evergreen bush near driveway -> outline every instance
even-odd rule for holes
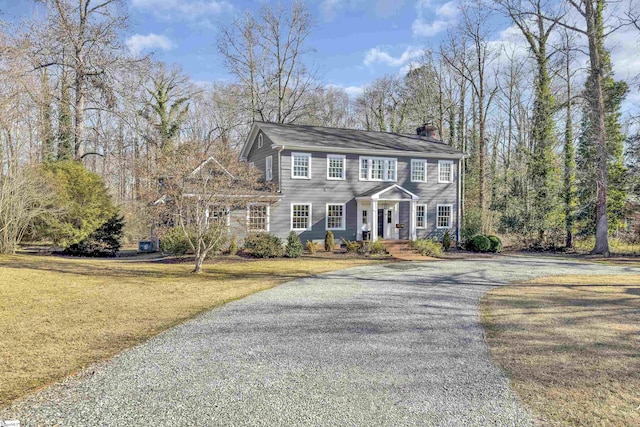
[[[451,239],[450,234],[448,230],[446,230],[443,236],[442,241],[442,247],[445,252],[447,252],[450,250],[451,244]]]
[[[334,250],[335,244],[334,235],[332,231],[327,231],[325,238],[324,247],[326,251],[331,252]]]
[[[491,242],[487,236],[483,235],[476,235],[470,240],[468,244],[468,248],[475,252],[486,252],[490,250],[491,246]]]
[[[291,231],[287,238],[287,242],[285,252],[285,256],[289,258],[297,258],[301,256],[303,251],[303,247],[299,237],[294,231]]]
[[[267,233],[258,233],[247,236],[245,240],[244,245],[244,249],[250,251],[253,257],[262,258],[273,258],[281,256],[283,252],[282,247],[282,240],[273,234]]]
[[[488,235],[487,238],[488,238],[490,242],[490,246],[489,251],[494,253],[498,253],[502,251],[503,245],[499,237],[498,237],[494,235]]]

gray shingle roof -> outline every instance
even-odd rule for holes
[[[463,153],[437,140],[414,135],[380,132],[351,129],[322,127],[318,126],[283,124],[260,122],[254,123],[277,145],[312,148],[330,151],[334,149],[361,151],[363,150],[380,151],[384,150],[403,151],[415,153],[420,152],[435,155],[446,155],[450,157],[463,157]]]

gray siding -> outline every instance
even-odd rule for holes
[[[346,231],[333,231],[337,239],[343,238],[355,240],[357,232],[357,196],[384,183],[359,180],[359,155],[346,154],[346,180],[327,180],[327,153],[311,153],[311,179],[291,179],[291,151],[284,150],[281,157],[282,189],[283,199],[271,208],[271,232],[283,237],[287,235],[291,228],[291,204],[312,203],[312,230],[299,233],[302,241],[323,239],[326,232],[325,221],[326,203],[346,203]],[[457,207],[457,160],[453,164],[454,183],[438,183],[438,159],[427,159],[427,183],[410,182],[411,157],[392,157],[397,159],[397,184],[417,195],[420,203],[427,203],[427,228],[418,230],[419,237],[442,235],[445,231],[436,229],[437,204],[451,204],[453,208],[451,234],[455,238]],[[409,203],[401,201],[399,214],[401,223],[406,223],[407,230],[400,230],[400,238],[408,238]]]
[[[252,163],[261,173],[263,181],[265,177],[266,158],[271,155],[273,160],[273,178],[271,182],[277,185],[279,176],[278,157],[278,150],[272,149],[273,142],[262,131],[258,131],[248,156],[247,157],[247,162]],[[263,144],[262,148],[259,148],[258,140],[262,134],[263,138]]]

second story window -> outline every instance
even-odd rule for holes
[[[345,180],[345,155],[333,155],[329,154],[331,155],[327,155],[327,180]]]
[[[411,182],[426,182],[427,178],[427,172],[426,174],[427,167],[426,160],[422,159],[411,159]]]
[[[292,165],[292,179],[311,179],[311,153],[292,153],[291,157]]]
[[[453,183],[453,162],[449,160],[440,160],[438,163],[438,183]]]
[[[273,165],[272,156],[268,156],[265,160],[265,180],[270,182],[273,178]]]
[[[395,182],[397,179],[397,159],[370,157],[360,157],[360,180],[367,181],[386,181]]]

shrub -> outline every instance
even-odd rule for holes
[[[228,250],[230,255],[236,255],[238,251],[238,249],[237,240],[235,235],[231,236],[231,237]]]
[[[461,238],[463,241],[467,241],[473,238],[473,236],[477,235],[482,232],[482,213],[481,209],[477,208],[470,208],[465,211],[463,221],[463,225],[461,231]]]
[[[428,239],[418,239],[413,241],[411,245],[414,249],[418,251],[421,255],[425,256],[438,257],[442,256],[442,246],[439,242]]]
[[[303,247],[299,237],[294,231],[291,231],[287,238],[287,242],[285,250],[285,256],[289,258],[297,258],[301,256],[303,251]]]
[[[491,243],[489,239],[484,235],[476,235],[470,240],[468,244],[468,248],[475,252],[487,252],[491,247]]]
[[[326,251],[331,252],[334,250],[335,244],[334,235],[332,231],[327,231],[326,235],[325,236],[324,247]]]
[[[311,254],[315,254],[318,248],[318,244],[311,240],[307,240],[305,246],[306,246],[306,250]]]
[[[450,234],[448,230],[446,230],[443,236],[442,241],[442,247],[445,252],[447,252],[450,250],[451,244],[451,239]]]
[[[371,242],[369,246],[369,253],[377,255],[378,254],[386,254],[386,249],[383,242],[380,240],[376,240],[378,241]]]
[[[64,252],[69,255],[80,256],[105,257],[112,257],[116,255],[121,246],[120,242],[123,236],[124,218],[118,215],[115,215],[111,218],[85,239],[75,244],[70,245]]]
[[[54,189],[55,196],[52,204],[60,213],[56,215],[49,215],[37,226],[45,238],[49,238],[57,245],[67,248],[86,239],[119,212],[113,201],[102,178],[98,174],[88,171],[79,161],[66,160],[56,162],[44,162],[41,167],[41,174],[46,181],[50,182]]]
[[[282,240],[273,234],[267,233],[258,233],[247,236],[245,240],[244,249],[250,251],[253,256],[259,258],[270,258],[277,257],[282,255]]]
[[[490,242],[490,246],[489,251],[496,253],[498,253],[502,251],[503,245],[499,237],[498,237],[494,235],[488,235],[487,238],[488,238]]]
[[[351,241],[344,239],[343,238],[343,242],[345,243],[347,253],[358,253],[361,247],[360,243],[356,241]]]
[[[173,227],[166,231],[160,240],[160,249],[163,253],[167,253],[173,255],[185,255],[190,248],[189,240],[181,227]]]

